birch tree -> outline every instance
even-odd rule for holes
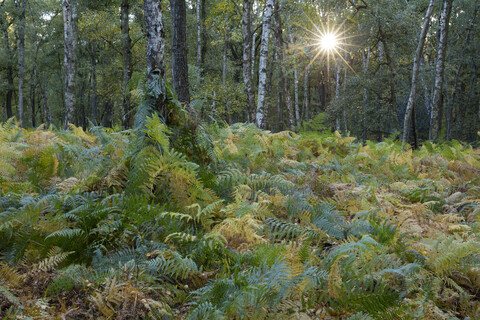
[[[146,63],[147,61],[147,83],[150,97],[155,99],[156,108],[164,117],[168,121],[166,105],[165,88],[164,78],[165,74],[164,67],[165,33],[161,9],[161,0],[144,0],[145,25],[147,42]],[[160,94],[154,94],[154,88],[159,88]]]
[[[270,30],[271,20],[273,9],[273,0],[267,0],[266,7],[262,23],[262,32],[260,52],[259,63],[259,70],[258,93],[258,97],[256,115],[256,122],[258,126],[264,128],[266,124],[265,121],[265,106],[267,74],[268,51],[269,41],[269,34]]]
[[[76,64],[77,36],[76,24],[77,18],[77,5],[76,0],[63,0],[64,37],[64,58],[65,80],[65,106],[64,129],[68,129],[68,124],[73,122],[73,118],[75,110],[75,86]]]
[[[419,41],[415,53],[412,74],[410,94],[409,95],[405,113],[403,128],[403,133],[402,140],[404,144],[408,141],[410,120],[413,112],[416,93],[416,88],[418,80],[420,62],[422,57],[425,41],[430,25],[431,16],[433,11],[434,0],[430,0],[430,2],[426,12],[421,31],[419,37]]]
[[[444,0],[443,4],[443,8],[440,20],[440,34],[437,55],[437,60],[435,76],[435,81],[433,99],[433,107],[430,122],[430,131],[429,136],[430,140],[436,140],[438,139],[440,124],[440,112],[443,106],[443,83],[445,64],[445,60],[448,37],[448,30],[453,0]]]

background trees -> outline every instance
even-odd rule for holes
[[[295,0],[262,1],[209,0],[205,1],[174,1],[161,3],[165,34],[162,83],[173,87],[180,101],[189,102],[203,121],[256,122],[271,130],[308,128],[319,130],[339,130],[369,139],[378,139],[398,133],[414,138],[407,130],[412,130],[409,119],[414,120],[419,140],[458,139],[471,142],[477,141],[480,127],[479,58],[478,4],[472,0],[432,0],[430,29],[426,30],[423,52],[415,53],[430,2],[425,0],[407,1],[339,1],[324,0],[313,3]],[[86,127],[91,123],[129,128],[140,101],[139,85],[146,82],[147,28],[144,5],[150,1],[128,0],[93,1],[81,0],[2,0],[0,4],[0,24],[2,40],[0,44],[0,93],[1,121],[16,115],[26,127],[44,123],[62,127],[67,121]],[[340,40],[338,52],[329,56],[318,47],[320,33],[326,29],[335,30]],[[76,4],[78,26],[61,10],[67,4]],[[412,74],[418,72],[413,89]]]

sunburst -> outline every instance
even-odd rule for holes
[[[342,60],[347,67],[356,73],[345,58],[344,54],[348,53],[348,47],[356,46],[352,44],[347,40],[357,36],[348,36],[348,31],[345,26],[345,20],[334,27],[330,23],[320,24],[314,23],[307,15],[307,17],[313,26],[313,30],[305,29],[311,36],[306,39],[309,43],[305,46],[312,48],[315,53],[307,66],[308,69],[317,59],[320,59],[320,63],[327,59],[327,72],[330,73],[330,61]]]

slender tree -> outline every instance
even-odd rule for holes
[[[267,0],[266,7],[262,23],[262,32],[260,52],[259,63],[259,70],[258,93],[258,97],[256,113],[256,122],[258,126],[263,128],[266,124],[265,119],[265,103],[266,93],[267,71],[268,52],[269,44],[269,34],[270,30],[271,20],[273,9],[273,0]]]
[[[73,122],[73,118],[76,106],[75,93],[76,56],[77,44],[77,32],[76,28],[77,12],[77,5],[76,0],[63,0],[64,35],[64,58],[65,80],[65,106],[64,129],[68,129],[68,124]]]
[[[443,4],[443,8],[440,20],[440,34],[437,53],[434,91],[433,100],[433,107],[430,122],[430,132],[429,136],[430,140],[437,140],[438,138],[440,126],[440,116],[443,105],[443,88],[444,78],[445,60],[447,45],[449,24],[453,0],[444,0]]]
[[[251,14],[252,10],[253,0],[243,0],[242,25],[243,49],[243,77],[245,88],[247,112],[249,120],[251,122],[255,120],[255,98],[253,90],[252,77],[252,62],[251,58],[252,54],[251,47],[252,40],[251,19]]]
[[[415,98],[416,94],[416,89],[418,78],[420,63],[423,53],[424,46],[427,33],[430,26],[430,22],[433,11],[433,7],[435,0],[430,0],[430,2],[426,12],[422,28],[419,36],[419,40],[417,48],[415,53],[412,73],[411,88],[406,108],[404,121],[403,128],[403,134],[402,139],[403,143],[407,143],[408,139],[410,127],[410,121],[414,107]]]
[[[168,121],[167,107],[166,104],[165,90],[164,75],[165,77],[164,64],[165,34],[161,8],[161,0],[144,0],[144,13],[147,42],[147,83],[149,91],[149,95],[156,101],[156,108],[164,117]],[[162,94],[158,95],[154,94],[154,88],[160,87]]]
[[[123,90],[122,113],[122,124],[123,128],[127,128],[131,127],[133,118],[132,115],[130,101],[130,95],[127,88],[129,82],[131,78],[133,68],[132,65],[131,43],[130,32],[129,20],[130,6],[130,0],[122,0],[121,9],[121,30],[123,61]]]
[[[186,35],[186,5],[185,0],[171,0],[172,31],[172,73],[173,87],[177,95],[178,100],[182,103],[187,104],[190,102],[187,56]]]
[[[24,118],[24,81],[25,59],[25,18],[26,4],[26,0],[20,0],[18,4],[20,12],[19,18],[18,29],[18,106],[20,122],[22,127],[25,127]]]

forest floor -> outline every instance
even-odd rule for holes
[[[115,132],[109,129],[93,128],[87,133],[73,125],[70,131],[24,130],[11,121],[0,125],[0,317],[4,319],[411,319],[480,319],[480,150],[455,141],[440,144],[424,143],[416,152],[394,140],[360,143],[353,138],[332,134],[279,132],[274,134],[248,125],[197,127],[193,134],[167,129],[155,116],[147,121],[144,130]]]

